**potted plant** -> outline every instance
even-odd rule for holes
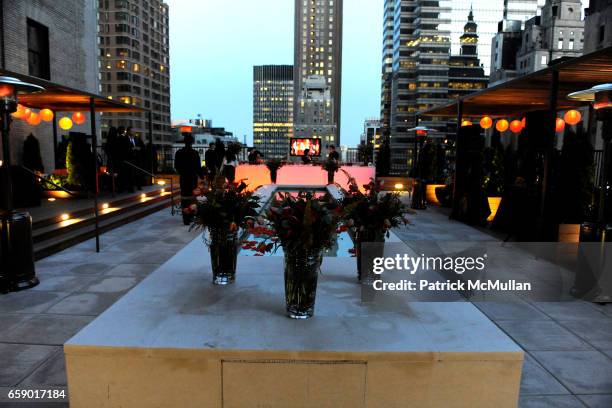
[[[238,238],[240,229],[246,227],[247,220],[257,215],[257,209],[259,205],[259,197],[246,190],[247,185],[243,182],[233,183],[224,182],[222,177],[218,176],[216,181],[210,189],[203,190],[197,189],[193,191],[197,202],[184,210],[194,215],[193,228],[202,229],[204,241],[210,250],[213,278],[213,283],[217,285],[225,285],[233,283],[235,278],[238,248],[239,243]]]
[[[274,251],[282,247],[285,259],[284,269],[286,310],[288,317],[295,319],[305,319],[313,317],[318,277],[323,252],[333,246],[340,219],[341,208],[338,201],[328,195],[317,197],[313,192],[301,192],[296,195],[288,193],[281,193],[275,199],[263,218],[253,225],[252,233],[263,240],[254,248],[259,252]]]
[[[363,277],[361,264],[362,256],[362,244],[367,242],[384,243],[389,234],[390,229],[410,222],[405,216],[406,213],[414,214],[415,213],[402,203],[398,193],[389,192],[381,194],[383,182],[372,179],[369,184],[364,185],[365,194],[359,189],[354,178],[347,175],[349,182],[349,188],[342,201],[345,222],[345,226],[351,229],[353,233],[355,246],[354,250],[357,260],[357,268],[358,278],[361,282]]]
[[[484,149],[483,155],[484,161],[483,165],[484,169],[483,188],[486,192],[490,213],[487,219],[488,223],[494,220],[500,205],[504,191],[505,178],[504,163],[504,151],[501,143],[497,142],[496,146]]]
[[[281,160],[274,158],[276,159],[271,159],[266,162],[266,166],[270,172],[270,176],[272,184],[276,184],[277,180],[277,175],[278,171],[284,164]]]

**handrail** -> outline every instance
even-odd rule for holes
[[[132,167],[153,178],[166,179],[163,177],[158,177],[151,173],[132,163],[128,161],[124,161],[125,164],[127,164]]]
[[[59,185],[40,175],[28,168],[22,165],[21,167],[29,173],[34,176],[40,180],[45,182],[59,189],[60,190],[65,192],[73,196],[79,195]]]
[[[152,178],[154,183],[154,179],[165,180],[170,180],[170,191],[169,195],[170,199],[171,215],[174,216],[175,214],[174,188],[174,181],[172,177],[160,177],[153,174],[132,163],[128,161],[124,161],[123,163],[127,164]]]

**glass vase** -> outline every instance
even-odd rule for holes
[[[362,243],[385,243],[385,232],[379,229],[364,229],[355,233],[355,252],[357,263],[357,275],[359,282],[365,277],[364,274],[368,271],[363,271],[362,266]],[[372,247],[377,253],[368,258],[380,257],[384,256],[384,245],[377,245]]]
[[[236,270],[238,247],[238,238],[236,232],[231,232],[226,229],[210,229],[210,252],[213,275],[213,284],[220,285],[226,285],[234,283]]]
[[[285,290],[286,308],[288,317],[295,319],[307,319],[313,316],[315,303],[318,275],[322,261],[322,251],[301,251],[298,253],[285,253]]]

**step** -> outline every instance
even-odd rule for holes
[[[79,228],[64,229],[62,234],[57,235],[43,241],[34,243],[34,256],[36,261],[54,254],[91,238],[95,237],[95,227],[93,223],[77,223]],[[146,206],[135,206],[130,208],[126,211],[108,213],[109,217],[99,218],[99,234],[109,231],[161,210],[170,208],[170,202],[165,196],[163,200],[154,200],[148,201]]]
[[[110,208],[119,208],[124,207],[126,203],[140,202],[142,194],[146,194],[149,197],[158,196],[163,188],[161,188],[144,193],[135,194],[125,197],[113,199],[109,199],[108,197],[100,198],[99,203],[100,211],[102,211],[102,203],[104,202],[108,204]],[[62,221],[62,214],[58,211],[57,215],[34,221],[33,224],[33,230],[41,229],[56,224],[60,224]],[[91,215],[93,211],[93,205],[81,209],[70,211],[66,211],[65,214],[68,214],[71,219],[78,218],[82,218]],[[176,196],[180,193],[180,189],[174,188],[174,195]]]
[[[62,221],[61,216],[54,217],[55,222],[33,228],[33,239],[34,243],[45,241],[95,223],[95,217],[93,213],[93,209],[87,209],[69,213],[70,218]],[[116,217],[124,213],[159,203],[159,202],[167,201],[170,206],[170,192],[163,194],[155,194],[149,193],[145,201],[139,196],[132,197],[115,202],[109,203],[108,209],[100,209],[98,218],[99,222]],[[177,192],[175,190],[175,198]]]

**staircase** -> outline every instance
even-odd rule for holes
[[[33,225],[34,260],[39,260],[91,238],[95,237],[95,218],[92,204],[87,208],[76,209],[72,211],[63,213],[59,211],[53,216],[34,220]],[[98,206],[99,210],[98,221],[99,233],[106,232],[158,211],[172,207],[173,213],[181,209],[176,209],[179,202],[180,189],[176,188],[171,192],[169,188],[163,189],[162,187],[105,201],[101,199]]]

